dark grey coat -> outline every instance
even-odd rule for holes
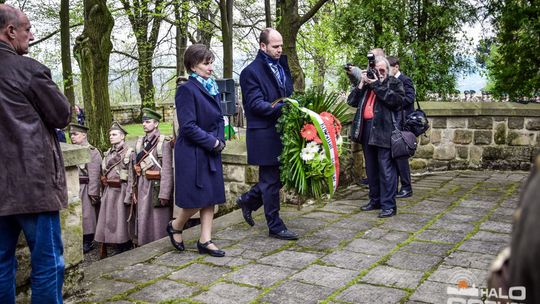
[[[0,202],[0,216],[30,213],[36,213],[59,210],[67,205],[67,192],[63,160],[59,144],[54,129],[67,127],[70,120],[71,111],[68,101],[52,80],[49,69],[33,59],[19,55],[7,44],[0,42],[0,181],[0,188],[2,192],[2,198]]]

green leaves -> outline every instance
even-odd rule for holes
[[[277,127],[281,135],[283,145],[283,149],[280,158],[281,165],[280,169],[282,182],[286,189],[291,191],[305,198],[313,198],[318,199],[328,190],[328,180],[332,175],[332,162],[327,158],[320,159],[317,152],[309,164],[301,158],[302,149],[306,146],[306,140],[300,135],[300,131],[306,122],[311,122],[307,116],[295,107],[291,106],[287,106],[283,108],[283,113],[278,122]],[[327,93],[315,90],[313,91],[307,91],[305,94],[292,97],[298,101],[300,105],[318,113],[325,112],[331,112],[340,122],[348,119],[346,112],[347,106],[343,101],[338,99],[338,95],[334,93]]]

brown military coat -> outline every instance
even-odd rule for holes
[[[95,240],[102,243],[108,243],[119,244],[124,243],[132,239],[133,229],[133,221],[128,221],[131,209],[132,195],[133,172],[131,163],[134,158],[134,151],[127,155],[128,149],[132,151],[125,143],[121,143],[116,148],[112,148],[105,152],[104,160],[105,166],[102,165],[102,175],[106,176],[107,180],[121,180],[121,174],[124,179],[121,183],[121,187],[117,188],[109,186],[104,186],[95,235]]]
[[[15,214],[36,213],[59,210],[67,205],[67,192],[64,165],[59,143],[56,137],[55,128],[63,128],[67,126],[70,120],[71,110],[68,101],[52,80],[49,69],[33,59],[19,55],[7,44],[0,42],[0,176],[0,187],[2,194],[0,201],[0,217]]]
[[[157,150],[157,146],[152,150],[152,154],[157,161],[161,163],[162,170],[155,164],[147,170],[159,170],[161,174],[159,193],[156,193],[160,199],[165,199],[169,200],[169,205],[165,207],[159,208],[154,207],[152,197],[156,191],[152,185],[152,182],[147,179],[144,174],[138,178],[137,187],[138,191],[137,214],[137,235],[138,245],[140,246],[159,239],[167,235],[166,230],[167,225],[172,216],[172,196],[173,184],[172,157],[172,148],[167,138],[162,145],[162,157],[159,161]],[[151,141],[155,137],[159,137],[161,133],[157,130],[147,138]]]
[[[99,200],[95,202],[89,196],[100,197],[101,195],[101,182],[100,182],[102,158],[98,149],[88,144],[84,145],[90,149],[90,163],[79,166],[79,175],[80,179],[85,180],[87,177],[88,183],[80,183],[80,189],[79,193],[82,205],[83,221],[83,234],[94,234],[96,228],[98,212],[99,212]]]

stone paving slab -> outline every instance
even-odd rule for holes
[[[357,284],[351,286],[345,290],[336,297],[336,300],[344,301],[352,303],[365,304],[370,304],[377,303],[384,304],[399,303],[400,299],[406,295],[406,292],[402,290],[392,288],[376,286],[364,284]]]
[[[254,213],[256,225],[251,228],[245,223],[239,210],[215,219],[213,238],[218,246],[226,251],[226,257],[218,258],[198,254],[194,246],[200,232],[200,227],[185,229],[183,236],[188,250],[176,252],[167,238],[94,263],[84,269],[85,277],[81,294],[65,300],[66,303],[319,303],[445,303],[448,298],[447,288],[455,286],[454,275],[459,272],[470,273],[476,277],[481,287],[485,287],[487,269],[497,254],[509,241],[513,211],[517,204],[520,186],[527,176],[526,172],[478,171],[454,171],[441,173],[413,176],[414,196],[398,200],[398,214],[394,217],[378,220],[376,211],[363,213],[360,208],[367,200],[367,188],[354,185],[337,192],[335,201],[313,203],[298,210],[296,206],[283,205],[281,213],[288,228],[301,233],[298,241],[283,241],[269,237],[262,209]]]

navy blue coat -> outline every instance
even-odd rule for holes
[[[398,78],[403,84],[404,89],[405,93],[405,97],[403,101],[404,105],[403,104],[404,115],[406,116],[412,112],[414,111],[414,103],[416,94],[412,79],[402,73],[401,72]]]
[[[175,163],[175,204],[183,208],[202,208],[225,202],[225,194],[221,155],[212,152],[216,139],[224,140],[224,123],[220,105],[220,93],[214,97],[194,78],[190,77],[188,81],[178,88],[175,97],[176,110],[179,123],[179,133],[176,140],[174,153]]]
[[[243,105],[247,122],[246,140],[248,155],[248,163],[253,165],[266,166],[272,166],[279,165],[278,157],[281,153],[283,147],[281,141],[280,136],[276,129],[276,124],[278,119],[281,114],[281,103],[272,109],[271,103],[278,98],[291,96],[293,89],[293,83],[286,56],[282,55],[279,62],[284,69],[286,79],[284,88],[280,86],[271,69],[265,60],[261,50],[260,49],[258,54],[254,61],[247,66],[240,74],[240,84],[242,93]]]

